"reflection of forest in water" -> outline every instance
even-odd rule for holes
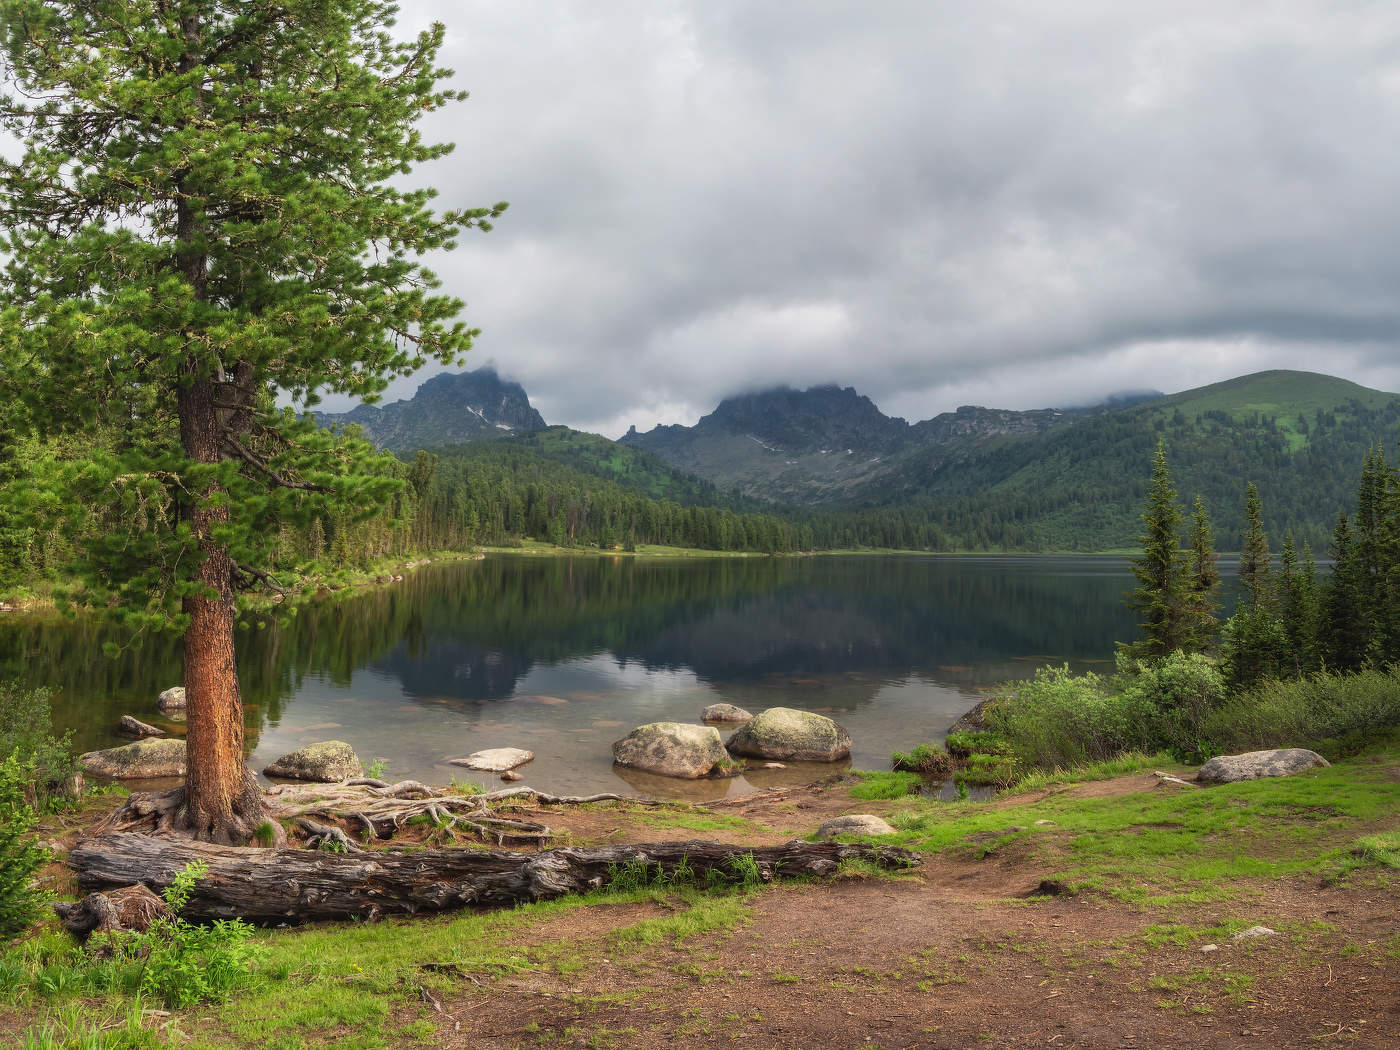
[[[1028,673],[1037,663],[1111,658],[1113,640],[1132,637],[1136,620],[1120,599],[1132,580],[1120,559],[1079,557],[865,557],[645,561],[622,558],[536,559],[504,557],[431,566],[390,587],[340,596],[301,609],[282,624],[241,633],[239,667],[250,731],[281,721],[284,706],[311,680],[346,688],[357,672],[380,680],[396,702],[470,703],[506,700],[531,670],[605,652],[625,667],[688,672],[727,697],[774,700],[769,691],[795,685],[842,709],[868,703],[884,685],[915,677],[966,688]],[[169,636],[152,637],[114,659],[101,655],[107,630],[92,621],[0,622],[0,675],[55,688],[57,718],[83,748],[111,743],[110,727],[121,714],[151,712],[154,693],[180,680],[179,644]]]

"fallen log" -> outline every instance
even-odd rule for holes
[[[255,922],[295,922],[436,912],[471,906],[501,906],[602,889],[623,869],[674,879],[689,877],[700,885],[781,878],[831,876],[844,859],[862,859],[890,869],[917,865],[918,855],[899,847],[793,841],[779,846],[751,847],[705,841],[659,842],[587,849],[563,848],[534,853],[470,849],[363,852],[345,855],[315,851],[245,848],[118,833],[78,843],[67,858],[82,888],[89,890],[141,882],[158,891],[169,885],[177,872],[193,861],[207,862],[209,874],[197,883],[181,915],[193,919],[243,918]]]

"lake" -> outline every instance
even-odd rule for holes
[[[538,757],[521,771],[530,785],[556,793],[615,791],[700,799],[812,779],[812,767],[753,771],[735,780],[687,783],[612,768],[611,744],[639,723],[662,720],[696,721],[705,705],[726,701],[755,711],[778,704],[826,713],[849,728],[855,767],[888,769],[890,752],[938,737],[994,683],[1028,676],[1042,664],[1066,662],[1079,669],[1111,670],[1114,642],[1135,637],[1135,615],[1121,603],[1133,583],[1125,558],[1105,556],[874,556],[669,560],[598,557],[534,558],[506,555],[426,566],[399,583],[306,605],[285,623],[241,632],[239,665],[253,769],[314,740],[345,739],[367,763],[380,758],[390,779],[500,781],[445,762],[486,747],[520,746]],[[170,637],[154,637],[112,659],[101,654],[106,629],[92,622],[35,622],[0,619],[0,675],[53,688],[56,728],[72,731],[79,751],[125,743],[113,728],[122,713],[180,732],[155,710],[155,694],[180,680],[179,645]]]

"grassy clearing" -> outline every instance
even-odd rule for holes
[[[191,1050],[237,1047],[253,1050],[295,1050],[311,1046],[355,1050],[376,1050],[399,1042],[407,1024],[419,1026],[430,1044],[435,1030],[431,1008],[420,1001],[421,988],[440,998],[466,979],[484,984],[501,975],[530,971],[575,972],[588,967],[590,955],[607,946],[669,944],[679,947],[695,936],[739,929],[750,918],[753,888],[740,887],[708,893],[689,888],[664,890],[648,887],[528,905],[506,912],[361,923],[326,924],[310,928],[260,931],[256,939],[262,950],[248,990],[226,1004],[206,1004],[173,1018],[141,1018],[144,1003],[110,984],[65,934],[53,927],[0,959],[0,1003],[31,1019],[17,1034],[18,1046],[46,1050],[163,1050],[167,1043]],[[573,911],[659,901],[669,914],[620,926],[598,946],[558,940],[525,946],[526,933]]]
[[[1237,893],[1251,880],[1303,874],[1337,878],[1362,865],[1388,870],[1399,861],[1400,834],[1388,832],[1358,839],[1358,833],[1390,820],[1400,808],[1400,785],[1392,775],[1400,750],[1393,741],[1379,751],[1306,775],[1200,789],[1184,789],[1106,798],[1084,798],[1066,792],[1022,805],[990,807],[970,802],[943,803],[916,796],[899,796],[889,820],[899,833],[887,840],[928,853],[984,858],[1012,848],[1044,866],[1045,874],[1078,891],[1098,891],[1130,904],[1159,905],[1219,900]],[[863,781],[856,790],[885,783],[900,774],[882,774]]]

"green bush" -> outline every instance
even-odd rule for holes
[[[1227,753],[1287,746],[1310,747],[1335,759],[1400,726],[1400,668],[1392,667],[1344,674],[1320,673],[1302,679],[1265,682],[1253,690],[1232,698],[1212,714],[1204,726],[1205,735],[1219,751]]]
[[[1001,693],[1004,702],[988,706],[987,727],[1002,737],[1025,767],[1062,768],[1110,758],[1129,750],[1151,750],[1159,712],[1146,690],[1120,691],[1114,681],[1093,673],[1075,675],[1065,666],[1040,668],[1032,679],[1007,684]]]
[[[1177,651],[1159,660],[1145,661],[1120,660],[1117,681],[1129,709],[1144,712],[1155,712],[1155,719],[1141,745],[1144,750],[1166,750],[1182,762],[1203,762],[1213,752],[1207,727],[1209,720],[1224,702],[1226,690],[1222,674],[1215,664],[1202,655]]]
[[[178,917],[195,885],[209,870],[205,862],[192,862],[179,873],[162,894],[173,916],[156,920],[145,933],[130,937],[123,946],[130,954],[146,957],[140,983],[141,991],[158,996],[169,1008],[183,1008],[203,1001],[224,1002],[233,990],[251,981],[250,965],[263,949],[251,941],[253,926],[241,920],[220,920],[206,926],[190,923]]]
[[[31,775],[24,792],[30,806],[40,812],[49,812],[61,807],[65,800],[64,783],[75,769],[70,746],[71,733],[58,740],[51,735],[51,709],[47,690],[22,690],[14,683],[0,682],[0,759],[13,754],[19,755]]]
[[[915,746],[910,752],[894,752],[891,756],[892,770],[897,771],[912,772],[939,780],[946,780],[952,769],[952,761],[948,753],[938,743],[926,743]]]
[[[32,834],[37,818],[26,796],[26,790],[32,782],[33,771],[30,763],[20,761],[17,754],[12,753],[0,762],[0,940],[7,940],[26,930],[38,915],[46,895],[30,884],[47,857],[35,843]]]

